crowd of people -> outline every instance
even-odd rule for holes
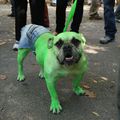
[[[115,0],[88,0],[88,5],[90,5],[89,14],[89,19],[92,20],[101,20],[102,18],[99,14],[99,8],[103,2],[104,10],[104,22],[105,36],[100,39],[100,43],[102,44],[106,44],[115,40],[115,35],[117,31],[116,26],[116,22],[120,22],[120,4],[119,0],[118,1],[118,6],[115,12],[114,13]],[[21,34],[21,28],[26,25],[27,11],[27,0],[11,0],[11,14],[7,16],[14,17],[15,17],[15,28],[16,42],[13,47],[13,50],[17,50]],[[40,0],[42,1],[36,0],[29,0],[31,13],[31,22],[34,24],[41,25],[45,27],[49,27],[49,20],[47,4],[46,4],[45,0]],[[65,25],[66,17],[66,8],[68,4],[68,2],[73,2],[76,0],[52,0],[51,3],[52,6],[56,6],[56,26],[54,34],[57,34],[63,32],[63,29]],[[83,13],[84,0],[77,0],[76,10],[75,11],[71,25],[71,29],[70,30],[75,32],[79,32],[80,25],[82,21]],[[38,12],[39,11],[41,12]]]

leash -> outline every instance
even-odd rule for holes
[[[77,0],[75,0],[72,6],[67,19],[65,23],[65,28],[64,26],[63,32],[67,31],[69,25],[74,15],[77,3]]]

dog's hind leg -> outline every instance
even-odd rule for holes
[[[25,80],[25,77],[23,71],[23,61],[30,51],[30,49],[19,49],[18,52],[17,60],[18,64],[18,75],[17,80],[20,81],[21,81]]]

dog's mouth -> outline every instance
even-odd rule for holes
[[[62,53],[60,57],[60,54],[57,58],[60,64],[63,65],[70,65],[68,66],[78,63],[81,57],[81,54],[77,52],[75,52],[67,51],[66,53],[65,51],[63,55]]]
[[[74,57],[71,53],[71,56],[69,53],[68,55],[64,57],[63,64],[72,65],[78,62],[80,58],[80,57],[75,58],[77,57],[75,55]]]
[[[73,60],[74,57],[72,56],[68,57],[65,57],[65,61],[69,61],[68,62]]]
[[[70,65],[74,64],[74,57],[72,56],[68,57],[65,57],[64,60],[64,64]]]
[[[66,56],[62,59],[58,59],[58,56],[57,58],[60,64],[63,65],[70,65],[68,66],[75,64],[79,62],[81,55],[77,56],[72,56],[74,55],[70,56]]]

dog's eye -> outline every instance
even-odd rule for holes
[[[54,45],[58,46],[56,47],[60,49],[64,43],[62,40],[60,40]]]
[[[74,38],[71,40],[71,43],[77,47],[79,46],[80,42],[78,39]]]

